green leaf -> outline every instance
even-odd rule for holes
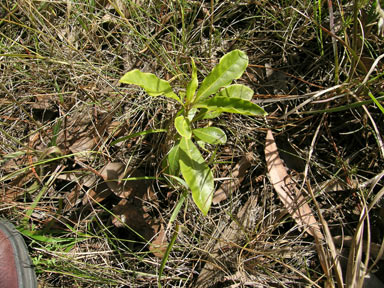
[[[207,76],[203,81],[197,93],[196,97],[196,101],[203,100],[209,96],[215,93],[222,87],[229,85],[233,80],[241,77],[246,68],[248,64],[248,59],[247,55],[243,52],[239,50],[234,50],[229,53],[223,56],[218,64],[214,68]]]
[[[179,161],[179,143],[177,143],[169,152],[169,153],[167,157],[168,163],[168,172],[170,175],[174,175],[176,176],[178,175],[180,170]]]
[[[218,117],[222,114],[222,112],[216,111],[208,111],[203,115],[202,119],[212,119]]]
[[[206,127],[204,128],[199,128],[195,129],[192,131],[195,136],[199,139],[207,143],[212,144],[225,144],[227,139],[226,135],[222,129],[215,127]]]
[[[181,116],[176,117],[174,121],[174,124],[177,131],[181,136],[190,139],[192,134],[192,133],[189,121],[188,119],[181,115]]]
[[[233,84],[235,85],[231,85],[225,88],[218,93],[217,96],[223,96],[235,98],[239,98],[245,100],[251,100],[254,94],[253,90],[247,86],[240,84]]]
[[[128,72],[118,81],[126,84],[132,84],[137,85],[144,89],[148,95],[153,96],[159,96],[163,95],[169,98],[174,99],[181,103],[180,98],[173,92],[169,82],[166,81],[159,78],[155,75],[151,73],[144,73],[137,69]]]
[[[237,98],[231,98],[224,96],[215,96],[205,101],[197,104],[196,107],[200,108],[204,108],[216,112],[223,112],[234,113],[253,116],[262,115],[268,115],[262,108],[255,104],[249,101]]]
[[[181,91],[179,93],[179,97],[181,101],[180,103],[183,103],[185,98],[186,93]]]
[[[222,114],[221,112],[209,111],[207,110],[209,109],[202,108],[194,117],[191,122],[195,122],[204,119],[210,119],[215,118],[221,115]],[[193,109],[195,109],[194,107]]]
[[[192,101],[198,85],[197,72],[196,66],[194,61],[192,57],[191,59],[192,69],[192,77],[189,83],[188,83],[186,92],[187,102],[189,103]]]
[[[204,141],[198,140],[197,139],[196,143],[202,150],[207,151],[206,147],[205,146],[206,143]]]
[[[190,122],[192,122],[198,110],[197,108],[193,108],[189,110],[188,113],[187,117]]]
[[[206,216],[208,212],[211,205],[214,191],[214,181],[213,177],[212,172],[204,160],[200,152],[197,147],[193,144],[192,140],[182,137],[180,144],[180,160],[179,160],[181,172],[185,180],[192,192],[192,196],[195,203],[202,212]]]

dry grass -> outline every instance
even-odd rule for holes
[[[173,187],[161,177],[161,161],[169,149],[165,135],[160,133],[130,139],[118,145],[110,145],[118,137],[150,129],[167,128],[167,122],[175,111],[174,105],[161,98],[147,98],[139,89],[119,86],[118,79],[127,71],[136,68],[153,73],[176,84],[185,84],[190,73],[190,57],[195,57],[201,80],[224,53],[239,48],[248,54],[251,63],[241,81],[255,90],[254,101],[270,113],[266,119],[225,115],[213,121],[228,134],[228,143],[218,149],[214,169],[216,178],[231,176],[231,168],[248,152],[252,152],[255,159],[242,184],[228,199],[213,207],[207,217],[203,217],[190,199],[185,203],[175,221],[166,229],[166,239],[170,240],[178,223],[180,231],[164,269],[161,282],[164,287],[194,287],[205,264],[213,262],[218,274],[202,287],[292,287],[337,285],[335,274],[325,277],[319,261],[314,238],[303,232],[284,209],[268,179],[264,154],[265,136],[268,127],[274,131],[280,154],[298,186],[315,195],[319,209],[309,200],[318,220],[320,211],[333,236],[351,237],[350,246],[336,251],[345,257],[344,281],[358,288],[360,261],[372,272],[383,271],[383,263],[362,246],[379,248],[384,239],[381,196],[383,192],[384,149],[382,145],[384,130],[384,115],[371,99],[369,92],[382,103],[384,70],[382,60],[369,72],[374,60],[384,53],[384,41],[377,35],[376,20],[370,3],[357,7],[358,28],[354,30],[354,5],[339,6],[333,2],[333,16],[325,3],[320,8],[317,1],[135,1],[60,1],[4,0],[0,5],[0,150],[1,156],[0,183],[1,191],[0,214],[17,224],[26,237],[41,287],[156,287],[161,260],[150,253],[146,241],[126,228],[118,228],[113,225],[113,207],[121,200],[113,194],[96,203],[88,195],[103,184],[98,172],[109,162],[120,162],[143,171],[146,176],[157,177],[151,184],[158,198],[158,204],[146,203],[150,215],[168,224],[181,195],[180,187]],[[252,196],[254,200],[246,225],[238,219],[239,212]],[[223,238],[223,232],[230,223],[237,223],[236,238]],[[219,254],[214,251],[221,242]]]

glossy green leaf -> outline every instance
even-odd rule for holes
[[[205,216],[208,212],[211,205],[214,191],[214,181],[213,177],[212,172],[203,158],[200,152],[191,140],[183,137],[180,142],[180,160],[179,160],[181,172],[185,180],[192,192],[192,196],[195,203]]]
[[[267,114],[262,108],[255,104],[249,101],[237,98],[231,98],[224,96],[215,96],[203,102],[196,105],[196,107],[200,108],[204,108],[216,112],[221,112],[234,113],[253,116],[261,115],[263,116]]]
[[[253,90],[247,86],[240,84],[233,84],[235,85],[231,85],[225,88],[218,93],[217,96],[223,96],[235,98],[239,98],[245,100],[251,100],[254,94]]]
[[[206,143],[204,141],[198,140],[197,139],[196,143],[198,146],[199,147],[203,150],[206,151],[207,150],[205,146],[206,146]]]
[[[177,143],[169,152],[167,157],[168,165],[168,172],[170,175],[174,175],[176,176],[178,175],[180,170],[179,161],[179,143]]]
[[[189,83],[188,83],[186,92],[187,102],[190,103],[193,99],[195,93],[198,86],[197,71],[195,63],[193,59],[194,58],[191,58],[192,70],[192,77]]]
[[[208,111],[203,115],[202,119],[212,119],[218,117],[222,114],[222,112],[216,111]]]
[[[192,120],[193,120],[195,116],[198,111],[198,109],[197,108],[193,108],[189,110],[188,113],[187,117],[190,122],[192,122]]]
[[[174,124],[177,131],[181,136],[190,139],[192,134],[192,133],[189,121],[188,119],[181,115],[181,116],[176,117],[174,121]]]
[[[221,115],[222,114],[221,112],[209,111],[208,110],[208,109],[203,108],[196,114],[191,122],[195,122],[204,119],[210,119],[215,118]]]
[[[243,52],[239,50],[234,50],[229,53],[223,56],[218,64],[214,68],[207,76],[203,81],[197,93],[196,98],[200,101],[217,92],[219,89],[228,85],[235,79],[240,78],[246,68],[248,64],[248,59],[247,55]]]
[[[144,73],[137,69],[128,72],[118,81],[122,83],[137,85],[144,89],[148,95],[153,96],[159,96],[163,95],[169,98],[174,99],[181,103],[180,98],[173,92],[169,82],[166,81],[159,78],[155,75],[151,73]]]
[[[199,128],[195,129],[192,131],[194,135],[195,136],[202,141],[203,141],[210,144],[225,144],[227,139],[226,135],[222,129],[215,127],[207,127],[203,128]]]
[[[181,101],[180,103],[183,103],[185,101],[185,97],[186,93],[182,91],[179,92],[179,97]]]
[[[203,107],[203,109],[193,108],[194,109],[199,110],[197,114],[196,112],[191,122],[195,122],[200,120],[203,119],[204,115],[208,112],[208,109],[204,109]]]

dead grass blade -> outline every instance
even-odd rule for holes
[[[307,185],[309,189],[308,189],[312,198],[317,211],[321,225],[322,225],[325,237],[325,241],[328,248],[327,252],[325,252],[324,248],[318,243],[317,247],[319,255],[320,260],[323,264],[322,263],[323,267],[330,267],[327,271],[331,271],[329,269],[332,268],[335,274],[336,280],[339,287],[344,287],[343,273],[341,266],[339,253],[335,245],[334,239],[331,234],[328,224],[324,218],[321,212],[320,206],[317,201],[315,197],[314,193],[310,186],[308,181]],[[315,238],[316,242],[319,240]]]
[[[383,258],[384,252],[384,239],[383,239],[379,249],[377,253],[375,254],[377,255],[376,258],[373,263],[370,267],[369,270],[370,270]],[[369,209],[372,209],[375,204],[379,201],[384,194],[384,188],[382,188],[377,194],[372,202],[369,206]]]
[[[276,144],[271,130],[268,130],[266,138],[266,142],[265,153],[268,171],[271,182],[279,197],[290,214],[299,225],[301,227],[307,232],[315,238],[316,246],[321,266],[327,278],[327,286],[332,287],[333,286],[333,280],[331,276],[331,270],[329,258],[322,245],[324,238],[319,225],[315,217],[304,196],[298,188],[297,188],[295,183],[288,174],[286,169],[279,155],[277,146]],[[340,273],[337,278],[340,286],[342,284],[342,278],[340,266],[336,264],[336,271]],[[325,240],[329,243],[328,239],[332,240],[329,236]],[[336,253],[332,253],[332,256],[337,257]]]
[[[363,237],[364,233],[365,221],[367,218],[367,209],[366,204],[362,210],[357,228],[352,242],[352,246],[350,249],[348,260],[346,278],[346,286],[355,288],[356,287],[363,287],[363,281],[366,271],[366,266],[362,263],[363,249]],[[368,252],[367,256],[369,259],[369,245],[367,245]],[[369,222],[367,226],[369,227]]]
[[[348,261],[348,265],[346,283],[349,287],[363,287],[365,278],[381,258],[384,252],[384,241],[382,242],[376,257],[372,265],[367,269],[372,246],[370,234],[370,219],[369,214],[370,212],[384,195],[384,188],[382,188],[375,196],[372,201],[368,205],[363,198],[360,204],[363,206],[355,233],[352,240]],[[368,195],[372,193],[374,187],[382,177],[382,172],[377,179],[375,176],[375,180]],[[364,263],[362,260],[362,254],[365,253],[366,257]],[[364,232],[367,236],[367,241],[364,241]],[[367,227],[365,232],[364,226]]]

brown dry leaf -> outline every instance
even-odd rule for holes
[[[113,213],[117,216],[111,222],[117,227],[123,227],[126,225],[132,229],[136,233],[140,235],[147,241],[151,241],[149,248],[154,255],[158,257],[163,257],[164,254],[167,247],[167,244],[165,240],[165,234],[164,227],[160,221],[151,217],[145,210],[142,206],[138,205],[138,201],[131,203],[127,199],[122,199],[113,209]]]
[[[9,188],[11,189],[6,189],[0,196],[0,202],[5,203],[12,202],[25,195],[25,188],[21,188],[29,181],[34,177],[32,171],[31,171],[17,177],[8,184]]]
[[[106,183],[103,183],[99,185],[94,189],[90,189],[87,193],[83,198],[82,203],[83,205],[87,205],[88,204],[90,198],[93,202],[99,203],[103,201],[112,194],[112,191],[104,184]]]
[[[35,96],[35,102],[31,102],[32,114],[34,118],[34,119],[43,122],[54,119],[58,116],[58,112],[57,107],[55,107],[54,101],[50,95],[49,94],[47,95]]]
[[[97,172],[105,182],[98,184],[94,189],[90,189],[83,199],[83,204],[86,205],[91,198],[95,202],[100,202],[104,200],[112,193],[122,198],[140,199],[146,201],[150,200],[155,201],[157,200],[155,195],[151,188],[151,182],[147,180],[122,180],[133,169],[127,168],[122,162],[110,162]],[[140,170],[136,170],[131,173],[130,177],[139,177],[146,176]]]
[[[94,150],[98,143],[101,143],[107,136],[107,130],[111,122],[112,122],[113,114],[108,114],[103,111],[95,110],[89,111],[81,110],[66,118],[63,125],[64,127],[60,131],[57,138],[57,146],[66,151],[69,150],[73,153],[77,153],[75,156],[76,159],[84,162],[89,160],[90,154],[84,151]]]
[[[155,227],[158,232],[152,240],[150,246],[149,245],[149,250],[157,257],[162,259],[167,249],[168,244],[166,240],[165,233],[164,225],[162,224],[157,224],[158,228]]]
[[[118,121],[112,121],[107,128],[107,130],[108,134],[114,137],[118,137],[122,135],[126,132],[126,126],[122,123]]]
[[[31,107],[34,109],[47,110],[52,109],[53,111],[53,102],[50,96],[35,96],[35,102],[33,102],[31,103]]]
[[[57,179],[64,180],[70,182],[78,183],[82,186],[85,186],[89,188],[93,186],[96,183],[97,179],[96,175],[92,174],[87,175],[80,178],[79,177],[76,173],[66,173],[64,174],[60,174],[57,178]]]
[[[77,183],[73,190],[65,196],[65,205],[63,211],[66,212],[73,208],[76,204],[76,203],[79,198],[81,188],[82,187],[78,184]]]
[[[121,180],[128,177],[142,177],[146,175],[137,169],[132,172],[132,168],[127,168],[125,164],[118,162],[110,162],[99,171],[101,175],[106,182],[109,188],[118,196],[122,198],[135,197],[145,200],[149,200],[154,199],[154,195],[152,191],[148,187],[151,181],[145,180]]]
[[[297,188],[295,183],[288,174],[286,169],[281,159],[280,159],[278,150],[271,130],[268,130],[266,138],[265,156],[270,180],[280,199],[289,213],[299,225],[303,227],[309,234],[319,239],[324,239],[323,234],[322,234],[318,223],[313,214],[313,213],[301,191]]]
[[[278,149],[271,130],[268,130],[266,138],[266,142],[265,153],[268,171],[271,182],[279,197],[288,211],[288,212],[301,227],[307,232],[314,237],[320,263],[326,279],[325,287],[335,287],[330,272],[332,269],[329,261],[331,258],[328,253],[324,248],[322,244],[324,237],[321,231],[320,226],[315,217],[304,196],[298,188],[295,183],[288,174],[286,169],[279,155]],[[325,228],[327,237],[326,241],[329,247],[333,247],[332,239],[329,239],[329,235],[326,222],[320,217]],[[336,262],[337,277],[338,283],[342,283],[340,271],[340,265]],[[330,251],[335,262],[337,259],[336,251],[334,249]]]
[[[72,144],[69,148],[69,150],[73,153],[78,153],[80,152],[92,150],[95,146],[96,144],[93,138],[89,137],[81,137]]]
[[[80,176],[75,173],[63,173],[58,176],[57,179],[67,181],[71,183],[75,183],[76,185],[65,197],[65,204],[64,211],[67,211],[73,208],[77,204],[82,188],[88,188],[93,187],[97,180],[97,176],[95,174],[91,174],[84,176]],[[83,206],[87,204],[89,198],[96,202],[100,202],[104,200],[108,196],[112,193],[108,188],[108,194],[97,191],[90,189],[87,193],[87,195],[83,198],[82,202]]]
[[[113,163],[111,162],[102,168],[99,172],[109,189],[107,189],[123,199],[112,209],[116,217],[111,222],[117,227],[124,227],[127,225],[147,241],[150,241],[149,250],[157,257],[162,257],[164,254],[168,245],[165,240],[165,236],[164,225],[159,220],[155,219],[148,213],[148,209],[144,206],[144,202],[151,201],[151,205],[158,206],[157,198],[152,189],[151,185],[151,181],[145,180],[122,180],[126,177],[142,177],[146,175],[139,170],[133,170],[122,163],[118,162]]]
[[[251,152],[247,152],[242,158],[239,163],[236,164],[232,171],[231,175],[234,179],[226,180],[215,193],[212,202],[214,205],[226,199],[227,199],[227,195],[228,195],[240,187],[241,184],[244,179],[245,174],[247,169],[251,166],[251,163],[253,159],[253,153]]]
[[[11,159],[9,160],[3,164],[2,163],[1,170],[2,170],[7,173],[10,173],[19,169],[19,165],[18,165],[17,161],[14,160],[16,159]]]

